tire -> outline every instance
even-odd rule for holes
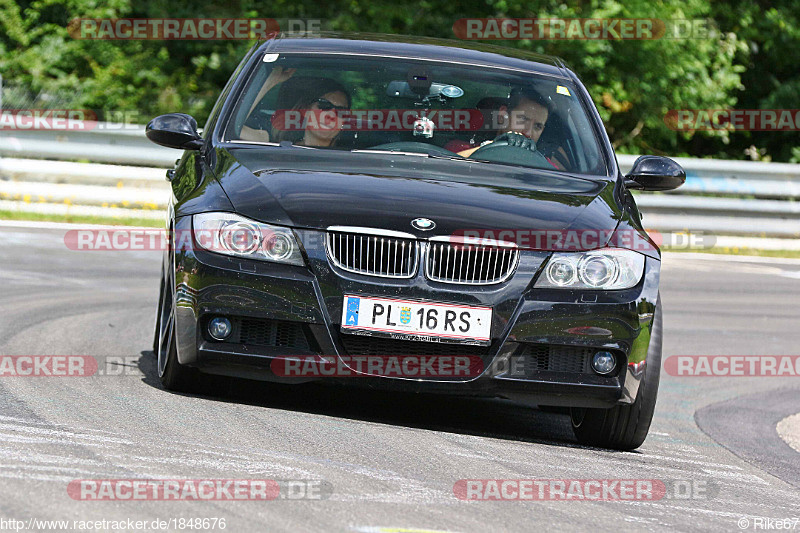
[[[163,273],[163,264],[162,267],[162,274],[159,287],[159,297],[154,327],[153,342],[152,347],[153,353],[156,357],[159,351],[160,331],[160,321],[164,295],[164,285],[165,285]]]
[[[176,309],[174,274],[174,264],[171,260],[164,283],[163,282],[159,300],[160,302],[157,320],[156,344],[157,370],[159,378],[165,389],[177,392],[194,392],[198,385],[198,371],[181,365],[177,359],[176,324],[175,325]]]
[[[660,377],[662,348],[662,315],[659,295],[656,305],[644,373],[635,401],[631,404],[616,406],[610,409],[571,408],[571,417],[573,430],[579,442],[586,445],[621,450],[632,450],[638,448],[645,440],[654,414]]]

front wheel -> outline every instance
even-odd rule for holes
[[[193,369],[181,365],[177,359],[176,320],[176,307],[174,275],[174,263],[170,262],[161,291],[157,323],[157,345],[155,350],[157,358],[157,369],[159,378],[165,389],[178,392],[191,392],[197,387],[197,372]]]
[[[610,409],[571,408],[571,417],[573,430],[579,442],[586,445],[623,450],[632,450],[638,448],[645,440],[654,414],[660,377],[662,344],[662,321],[660,296],[656,305],[644,373],[634,403],[626,405],[618,405]]]

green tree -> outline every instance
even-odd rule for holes
[[[579,74],[592,96],[619,151],[742,158],[752,144],[775,160],[800,159],[800,143],[789,133],[675,132],[668,127],[663,117],[673,109],[763,108],[796,108],[800,95],[800,76],[796,67],[800,36],[797,23],[800,9],[794,0],[735,0],[721,4],[703,0],[580,0],[568,3],[562,0],[494,0],[478,1],[424,0],[411,5],[391,0],[335,0],[323,4],[313,0],[276,0],[264,5],[251,0],[240,0],[223,5],[213,0],[181,3],[158,0],[111,0],[101,5],[94,0],[0,0],[0,68],[6,84],[24,87],[44,106],[137,111],[143,120],[160,113],[179,110],[195,115],[203,123],[228,77],[252,43],[241,41],[116,41],[74,39],[66,28],[74,18],[127,17],[266,17],[323,19],[325,30],[392,33],[454,38],[453,23],[460,18],[477,17],[711,19],[718,30],[707,38],[640,40],[559,40],[497,41],[493,44],[560,56]]]

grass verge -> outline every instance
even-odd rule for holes
[[[766,257],[787,258],[800,258],[800,250],[769,250],[744,247],[714,247],[702,250],[681,248],[665,248],[661,251],[672,252],[707,253],[711,254]]]
[[[52,222],[94,224],[105,225],[147,227],[159,228],[164,227],[164,221],[161,219],[156,219],[132,217],[108,217],[89,215],[52,214],[5,210],[0,210],[0,220],[43,221]]]

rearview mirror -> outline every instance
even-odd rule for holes
[[[195,119],[191,115],[180,113],[171,113],[159,116],[151,120],[146,127],[145,133],[148,139],[157,144],[172,148],[187,150],[199,150],[203,145],[202,139],[197,131],[197,124]]]
[[[686,175],[682,167],[676,162],[666,157],[648,155],[639,157],[634,163],[632,169],[625,177],[625,185],[630,189],[636,189],[650,191],[664,191],[676,189],[685,183]]]
[[[397,98],[418,98],[425,95],[421,95],[414,91],[408,81],[397,80],[389,82],[386,92],[387,96]],[[452,99],[460,97],[464,94],[464,90],[457,86],[440,83],[431,83],[426,92],[428,96],[438,96],[442,95]]]

